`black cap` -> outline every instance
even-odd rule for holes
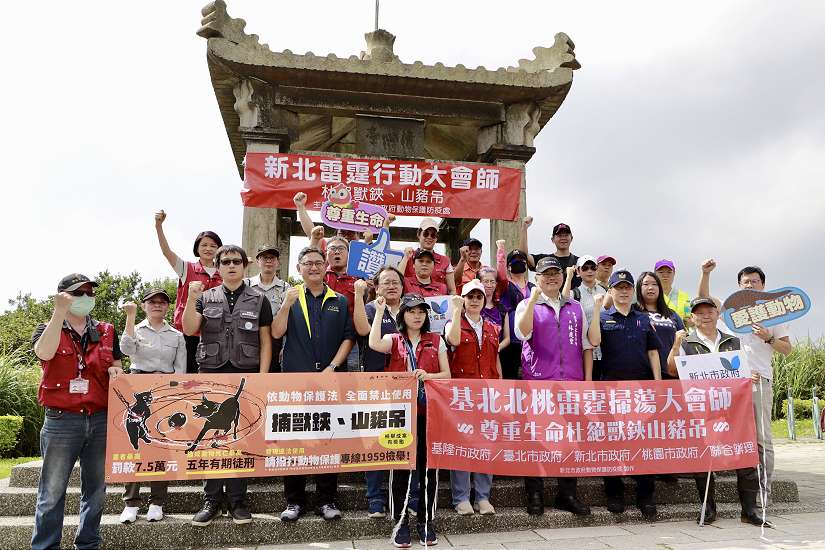
[[[627,283],[634,286],[634,280],[632,275],[629,271],[625,270],[618,270],[611,275],[608,286],[612,288],[621,283]]]
[[[559,223],[553,227],[552,236],[554,236],[560,233],[568,233],[572,234],[572,230],[571,230],[570,226],[564,223]]]
[[[166,291],[160,288],[151,288],[142,296],[141,302],[145,302],[155,296],[161,295],[165,298],[167,302],[171,303],[170,296],[166,292]]]
[[[416,251],[413,258],[414,260],[419,258],[423,256],[429,256],[432,261],[435,261],[435,257],[433,251],[421,248],[420,248],[416,250]]]
[[[418,294],[411,293],[409,294],[405,294],[401,299],[401,306],[407,309],[409,309],[420,306],[424,307],[426,309],[430,309],[430,305],[426,302],[422,296]]]
[[[265,252],[271,252],[278,258],[280,257],[280,253],[278,249],[273,245],[265,244],[261,244],[257,249],[256,254],[256,258]]]
[[[99,286],[97,282],[93,281],[84,275],[77,273],[73,273],[62,278],[58,285],[57,290],[59,292],[70,292],[76,290],[85,284],[90,284],[94,287]]]
[[[475,238],[470,238],[466,239],[462,242],[462,246],[468,246],[476,245],[480,247],[482,247],[483,246],[481,241]]]
[[[535,269],[536,273],[543,273],[550,269],[556,269],[562,271],[561,265],[555,257],[551,256],[547,256],[538,261]]]
[[[690,311],[693,312],[695,308],[700,305],[705,304],[710,305],[715,308],[719,308],[718,307],[714,300],[710,298],[698,297],[691,300],[690,305]]]
[[[527,261],[527,257],[526,253],[518,249],[515,249],[508,253],[506,261],[508,265],[515,259],[520,259],[526,262]]]

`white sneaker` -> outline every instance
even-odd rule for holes
[[[120,516],[120,522],[124,524],[128,524],[133,523],[137,521],[137,516],[139,509],[138,507],[134,507],[126,506]]]
[[[474,514],[474,510],[472,506],[469,501],[463,501],[455,505],[455,509],[458,514],[462,516],[468,516]]]
[[[152,522],[161,521],[164,516],[162,507],[154,504],[150,504],[146,517],[147,521]]]

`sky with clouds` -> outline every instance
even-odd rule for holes
[[[735,289],[735,273],[745,264],[759,264],[768,273],[768,289],[794,284],[808,291],[815,305],[811,313],[791,325],[795,336],[822,336],[825,317],[819,302],[825,295],[822,252],[825,224],[825,72],[822,68],[825,57],[825,4],[811,1],[613,2],[405,2],[381,1],[380,26],[396,34],[395,52],[404,61],[498,68],[530,57],[533,46],[551,46],[555,32],[563,31],[573,39],[581,66],[565,103],[536,139],[537,152],[528,165],[528,212],[538,218],[530,231],[531,252],[551,251],[550,228],[561,220],[572,226],[576,254],[611,254],[634,272],[650,268],[657,259],[668,256],[677,262],[677,285],[694,293],[701,260],[713,256],[719,264],[711,285],[715,295],[725,296]],[[170,2],[13,3],[4,8],[7,23],[0,41],[0,57],[7,76],[2,91],[2,230],[17,245],[6,253],[11,259],[28,260],[0,271],[0,301],[24,292],[46,297],[66,272],[140,272],[146,279],[172,275],[154,239],[153,212],[163,207],[169,215],[165,228],[172,248],[188,258],[195,233],[210,227],[227,242],[240,242],[242,209],[238,193],[240,184],[206,68],[206,41],[197,36],[202,2]],[[348,56],[364,50],[363,33],[372,30],[374,3],[368,0],[344,2],[271,2],[228,0],[229,14],[247,20],[246,32],[258,34],[272,49]],[[482,222],[473,233],[487,243],[487,224]]]

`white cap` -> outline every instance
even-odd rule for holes
[[[580,268],[587,262],[591,262],[595,265],[598,265],[598,263],[594,257],[590,255],[582,255],[577,261],[576,265],[579,269]]]
[[[419,227],[420,231],[424,231],[429,228],[433,228],[437,230],[439,229],[439,224],[432,218],[424,218],[421,222]]]
[[[472,279],[472,280],[464,284],[461,293],[461,297],[465,296],[474,290],[478,290],[484,295],[486,296],[485,288],[481,282],[477,279]]]

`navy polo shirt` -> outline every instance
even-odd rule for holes
[[[650,324],[649,316],[632,308],[626,317],[614,307],[600,313],[601,342],[600,346],[602,354],[601,366],[602,370],[602,380],[651,380],[653,376],[647,352],[658,349],[659,341]]]
[[[391,355],[378,352],[366,346],[363,356],[363,364],[365,372],[380,372],[384,371]],[[397,333],[397,325],[388,308],[385,308],[384,314],[381,325],[381,336]],[[365,305],[365,309],[368,322],[372,325],[376,312],[375,302],[371,301]]]
[[[316,372],[327,367],[335,356],[342,342],[347,339],[354,340],[354,333],[352,320],[349,314],[347,299],[339,293],[333,293],[335,297],[327,297],[328,287],[325,286],[321,295],[316,297],[305,287],[307,314],[306,318],[299,299],[291,306],[289,314],[283,350],[282,372]]]

